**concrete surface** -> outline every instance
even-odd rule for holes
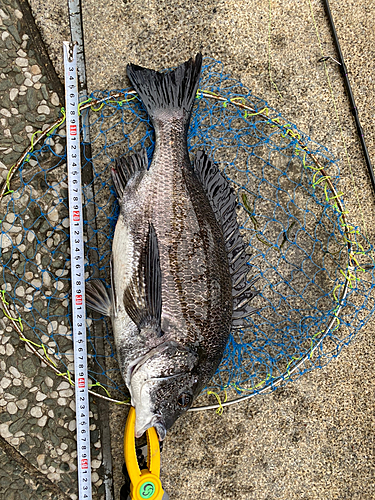
[[[171,499],[187,499],[306,500],[369,500],[375,497],[374,470],[374,342],[373,319],[346,349],[324,369],[310,373],[268,396],[261,396],[226,410],[221,418],[212,412],[190,414],[180,419],[168,436],[163,451],[163,483]],[[374,241],[374,199],[339,71],[334,63],[327,64],[342,130],[336,117],[323,63],[317,62],[321,54],[308,0],[285,2],[246,1],[170,2],[149,0],[144,2],[112,0],[105,3],[88,0],[83,2],[87,73],[89,90],[118,88],[126,85],[125,66],[130,61],[157,69],[175,65],[199,51],[225,62],[226,71],[247,85],[255,94],[265,100],[318,142],[322,143],[340,159],[341,185],[351,220],[365,228],[370,240]],[[375,7],[365,0],[342,2],[332,0],[331,5],[371,157],[375,161],[374,104],[374,47],[373,40]],[[65,1],[32,0],[31,5],[52,59],[61,75],[62,41],[68,36]],[[126,412],[114,407],[111,417],[112,441],[116,500],[121,484],[122,451],[121,442]],[[336,55],[321,1],[311,0],[311,6],[325,55]],[[269,78],[269,48],[271,52],[271,75],[282,97],[278,95]],[[348,153],[347,158],[340,136],[344,137]],[[270,4],[272,20],[269,45]]]

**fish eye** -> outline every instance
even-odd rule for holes
[[[190,395],[185,393],[181,393],[183,394],[180,394],[177,401],[179,406],[183,408],[184,408],[188,407],[191,402],[192,399]]]

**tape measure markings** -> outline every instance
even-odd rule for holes
[[[79,500],[92,500],[90,447],[88,382],[87,357],[86,325],[84,252],[82,194],[80,146],[80,134],[78,104],[77,57],[77,47],[69,42],[63,42],[64,54],[66,126],[69,206],[72,303],[73,346],[74,356],[76,414],[77,454]]]

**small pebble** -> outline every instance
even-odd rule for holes
[[[47,328],[47,332],[50,334],[56,331],[58,327],[58,325],[57,321],[52,321],[48,324]],[[61,383],[57,389],[58,391]]]
[[[19,89],[15,88],[11,88],[9,93],[9,97],[11,101],[15,101],[14,100],[17,96],[19,92]]]
[[[6,344],[6,354],[8,357],[13,355],[14,351],[14,347],[10,344],[8,344],[10,343]]]
[[[56,92],[53,92],[51,96],[51,104],[55,106],[58,106],[60,103],[59,98]]]
[[[41,280],[39,279],[35,279],[31,281],[31,283],[34,287],[39,288],[41,287]]]
[[[48,213],[48,219],[53,222],[58,222],[59,220],[59,213],[57,208],[56,207]]]
[[[50,110],[48,106],[44,105],[40,105],[39,107],[38,105],[37,112],[40,114],[44,114],[48,115],[50,114]],[[26,81],[25,84],[26,86]]]
[[[93,469],[98,469],[101,465],[101,461],[99,460],[95,460],[95,459],[91,461],[91,465]]]
[[[9,16],[5,13],[3,9],[0,8],[0,17],[4,19],[9,19]]]
[[[99,475],[95,472],[93,472],[91,476],[91,480],[94,484],[95,483],[99,480]]]
[[[42,409],[38,406],[34,406],[30,411],[30,413],[33,417],[38,418],[42,417],[43,413],[42,414]]]
[[[46,385],[48,386],[46,387],[52,388],[53,386],[53,379],[51,377],[47,376],[46,376],[44,380]]]
[[[11,415],[12,415],[16,414],[18,410],[17,405],[13,402],[9,402],[7,405],[7,412]]]
[[[10,366],[9,369],[10,374],[14,376],[12,377],[20,378],[21,375],[19,371],[16,367],[12,366]]]
[[[69,397],[73,396],[74,392],[71,388],[70,389],[66,389],[59,392],[60,397]]]
[[[0,382],[0,385],[2,389],[4,389],[8,388],[11,384],[11,379],[4,377],[3,377]]]
[[[45,426],[48,419],[49,418],[45,415],[39,419],[38,420],[37,422],[40,427],[44,427]]]
[[[28,378],[25,378],[23,381],[23,385],[27,388],[31,388],[32,384],[32,380]],[[29,346],[26,345],[26,350],[28,350],[28,352],[32,352],[29,347]]]
[[[57,388],[57,391],[63,390],[67,389],[71,387],[69,383],[65,381],[62,381]]]
[[[17,405],[19,409],[23,410],[27,408],[28,404],[28,400],[27,399],[24,399],[17,401],[16,404]]]
[[[32,74],[35,75],[40,74],[41,72],[41,70],[39,66],[37,65],[32,65],[30,69]]]
[[[9,431],[9,425],[4,423],[5,424],[0,424],[0,434],[4,439],[12,437],[12,435]]]
[[[58,155],[62,153],[64,149],[63,145],[59,143],[58,142],[55,146],[55,153]]]
[[[57,482],[61,480],[61,474],[57,472],[49,472],[51,473],[47,474],[47,478],[51,481],[53,481]],[[54,470],[56,469],[54,468],[53,468]],[[70,498],[72,498],[71,495]]]
[[[36,401],[40,402],[47,398],[47,396],[43,393],[40,391],[38,391],[36,395]]]
[[[23,68],[28,66],[28,61],[27,59],[23,57],[18,57],[20,58],[16,58],[15,62],[17,66]]]

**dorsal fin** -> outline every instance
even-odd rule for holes
[[[234,191],[215,163],[208,157],[204,151],[198,151],[195,158],[194,166],[194,170],[204,189],[217,220],[222,228],[232,281],[233,309],[233,326],[238,327],[243,325],[243,319],[259,310],[248,305],[250,300],[259,293],[250,287],[256,282],[254,278],[249,284],[247,281],[247,274],[249,270],[248,261],[248,257],[246,253],[246,245],[240,233],[236,213],[236,199]]]
[[[139,330],[147,326],[153,328],[157,336],[162,336],[161,325],[162,299],[161,298],[161,270],[158,243],[157,236],[153,225],[150,222],[149,229],[143,249],[140,257],[138,269],[129,285],[124,292],[124,304],[126,312],[132,320],[137,326]]]
[[[127,156],[117,158],[115,162],[115,168],[112,168],[111,174],[117,197],[120,201],[123,195],[124,189],[129,180],[134,177],[137,173],[146,171],[148,167],[148,159],[146,149],[144,148],[137,152],[133,153]]]

